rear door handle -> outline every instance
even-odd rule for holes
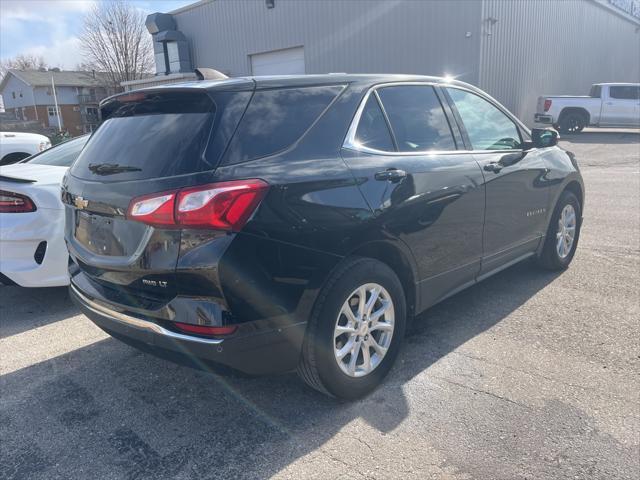
[[[374,175],[375,179],[381,181],[390,181],[394,183],[398,182],[407,176],[407,172],[403,170],[391,168],[384,171],[378,172]]]

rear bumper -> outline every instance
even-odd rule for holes
[[[17,284],[24,287],[47,287],[69,285],[68,264],[68,255],[64,239],[64,213],[62,209],[42,209],[29,213],[10,213],[0,214],[0,273]],[[46,249],[40,264],[36,260],[36,251],[41,242],[46,242]]]
[[[295,323],[273,328],[266,322],[258,321],[241,324],[237,332],[231,336],[223,338],[204,338],[175,332],[155,321],[124,311],[90,296],[72,283],[70,287],[71,298],[80,308],[85,315],[101,328],[120,340],[174,361],[186,363],[206,369],[209,362],[225,365],[248,374],[271,374],[292,370],[297,366],[307,322]]]
[[[536,113],[534,116],[534,120],[536,123],[547,124],[553,124],[554,122],[553,117],[552,115]]]

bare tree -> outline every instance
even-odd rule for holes
[[[143,13],[132,5],[122,0],[105,2],[97,2],[89,13],[84,18],[83,30],[80,36],[81,47],[84,58],[84,66],[100,72],[105,72],[111,87],[119,88],[121,82],[142,78],[147,73],[151,71],[153,64],[153,53],[151,39],[145,27],[145,17]]]
[[[10,69],[21,70],[35,70],[43,68],[49,68],[43,57],[29,54],[20,54],[15,57],[0,61],[0,77],[3,77],[6,72]]]

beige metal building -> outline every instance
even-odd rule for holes
[[[149,81],[130,84],[130,88],[191,78],[193,67],[212,67],[231,76],[338,72],[361,73],[404,73],[452,76],[479,86],[497,98],[530,125],[538,96],[544,94],[587,94],[593,82],[640,82],[640,4],[638,0],[290,0],[203,0],[165,15],[153,14],[146,23],[154,38],[157,76]]]

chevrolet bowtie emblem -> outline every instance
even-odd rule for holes
[[[83,209],[87,207],[89,202],[82,197],[80,196],[76,196],[74,200],[74,205],[79,209]]]

